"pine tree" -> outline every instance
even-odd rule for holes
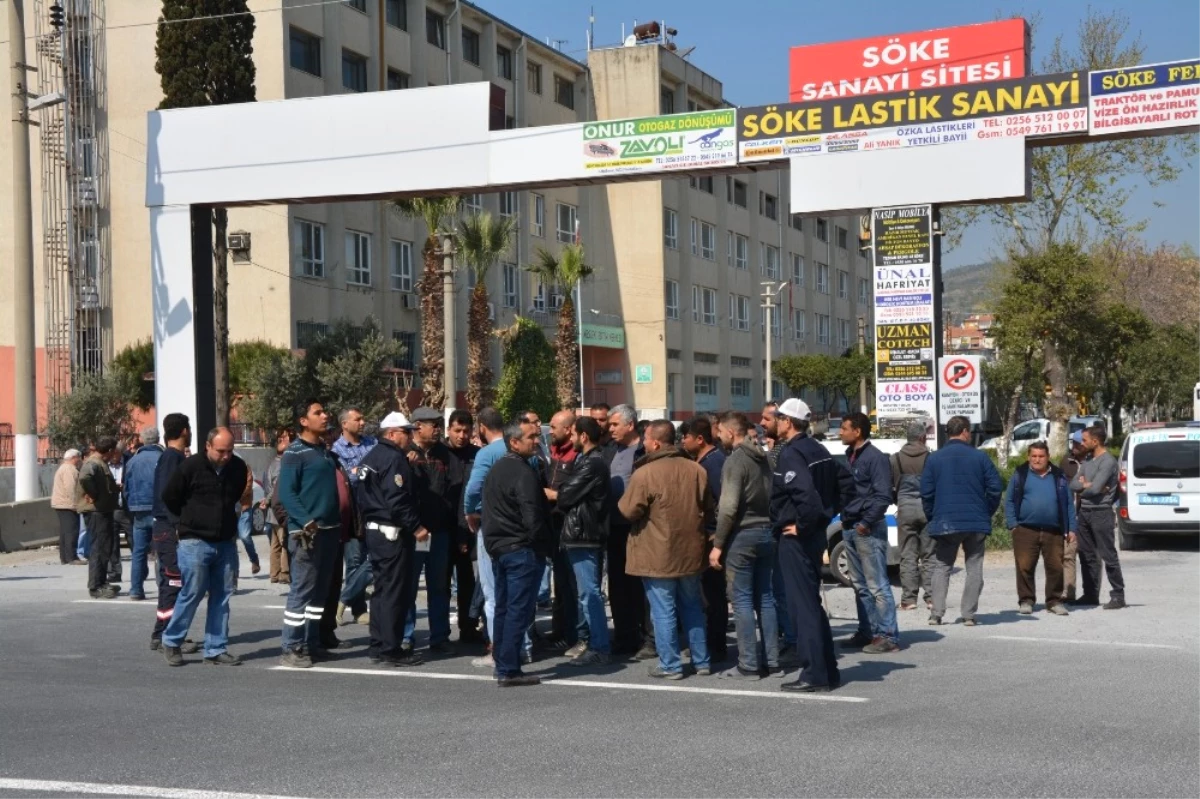
[[[246,0],[163,0],[157,33],[155,69],[160,76],[163,93],[160,109],[230,104],[255,101],[255,67],[252,57],[255,19],[248,9]],[[227,210],[221,206],[213,209],[214,239],[214,318],[217,425],[228,425],[230,413],[228,323]]]

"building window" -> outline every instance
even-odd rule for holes
[[[445,18],[441,15],[427,8],[426,13],[426,33],[428,43],[442,50],[446,50],[446,35]]]
[[[503,300],[503,306],[507,308],[515,308],[519,307],[519,295],[520,289],[519,274],[519,270],[516,264],[508,263],[502,264]]]
[[[664,290],[666,315],[666,319],[679,320],[679,285],[677,281],[671,280],[666,280]]]
[[[673,89],[664,86],[660,88],[660,113],[665,115],[674,113],[674,104],[675,98]]]
[[[817,264],[816,285],[817,292],[823,294],[830,294],[829,275],[829,266],[818,262]]]
[[[542,69],[541,65],[534,62],[527,62],[526,66],[527,80],[527,90],[538,95],[542,94]]]
[[[714,376],[695,375],[694,380],[694,391],[696,395],[716,397],[718,389],[717,388],[718,378]]]
[[[506,115],[505,120],[505,130],[511,130],[517,128],[515,116],[511,115]]]
[[[546,286],[539,280],[536,285],[533,297],[533,312],[541,314],[545,314],[547,309],[547,295]]]
[[[731,378],[731,396],[749,398],[751,389],[751,378]]]
[[[390,266],[391,288],[397,291],[412,292],[413,286],[412,242],[400,240],[390,240]]]
[[[367,92],[367,58],[343,48],[342,53],[342,83],[345,88],[357,92]]]
[[[317,341],[328,333],[328,325],[324,323],[299,321],[296,324],[296,347],[299,349],[307,349],[314,345]]]
[[[667,349],[667,358],[673,360],[681,360],[682,356],[681,350],[677,349]]]
[[[844,270],[838,270],[837,277],[837,295],[839,299],[844,299],[848,298],[849,286],[849,274]]]
[[[806,337],[806,314],[804,310],[800,309],[793,309],[793,338],[798,341],[803,341]]]
[[[700,287],[700,322],[705,325],[714,326],[717,324],[717,294],[716,290],[705,287]]]
[[[843,249],[847,249],[848,245],[848,231],[844,228],[838,225],[835,232],[836,234],[836,243],[839,248]]]
[[[700,243],[701,257],[707,260],[715,261],[716,235],[716,226],[705,222],[701,222],[701,239]]]
[[[496,69],[497,73],[500,77],[511,81],[513,78],[513,54],[512,50],[506,47],[498,45],[496,52]]]
[[[371,261],[370,234],[354,231],[346,231],[345,236],[346,272],[346,283],[352,285],[371,286]]]
[[[532,208],[531,219],[531,234],[538,237],[543,237],[544,231],[545,201],[543,195],[536,194],[531,194],[531,204]]]
[[[690,246],[692,255],[699,255],[699,221],[692,217],[690,227]]]
[[[554,75],[554,88],[555,102],[560,105],[573,110],[575,106],[574,86],[573,82],[558,75]]]
[[[671,249],[678,249],[678,220],[677,213],[673,210],[669,208],[664,208],[664,240],[665,246]]]
[[[817,337],[817,343],[823,345],[829,345],[830,327],[830,318],[828,315],[816,314],[817,329],[816,333]]]
[[[858,296],[859,302],[864,304],[869,302],[869,293],[870,295],[869,282],[867,279],[860,278],[858,282]]]
[[[391,26],[407,31],[407,4],[406,0],[386,0],[385,9],[386,23]]]
[[[839,348],[844,349],[849,348],[851,341],[851,325],[849,320],[845,319],[838,319],[839,344]]]
[[[478,193],[472,193],[463,196],[463,206],[466,211],[474,213],[478,213],[482,211],[483,203],[482,195]]]
[[[746,236],[739,234],[734,234],[734,264],[735,268],[743,270],[748,270],[748,262],[749,240]]]
[[[730,295],[730,325],[734,330],[748,331],[750,323],[750,301],[749,297],[741,295]]]
[[[770,309],[763,307],[761,317],[764,334],[768,326],[768,313],[769,315],[769,324],[771,331],[772,338],[779,338],[781,329],[780,326],[780,313],[781,309],[777,307]]]
[[[777,220],[778,216],[777,204],[778,202],[775,196],[760,191],[760,213],[770,219]]]
[[[746,183],[736,179],[732,179],[729,185],[729,201],[738,206],[743,208],[747,208],[748,199],[747,201],[748,188]]]
[[[517,213],[517,194],[513,191],[500,192],[499,199],[499,209],[501,217],[514,217]]]
[[[803,232],[803,220],[801,216],[795,215],[791,215],[790,219],[791,227],[799,232]]]
[[[322,73],[321,68],[321,38],[293,27],[290,30],[290,67],[320,77]]]
[[[345,0],[345,5],[351,8],[364,13],[367,11],[366,4],[366,0]]]
[[[559,202],[556,206],[557,228],[557,240],[562,243],[574,243],[576,234],[577,214],[577,207]]]
[[[764,243],[761,246],[761,271],[764,276],[772,280],[778,280],[780,276],[780,255],[778,247]]]
[[[410,86],[410,76],[397,70],[389,68],[386,77],[388,90],[397,90],[408,89]]]
[[[462,33],[462,53],[464,60],[479,67],[481,62],[480,51],[480,37],[479,33],[463,26],[461,33]]]
[[[730,363],[731,367],[740,368],[750,368],[752,363],[751,358],[740,356],[730,356]]]
[[[324,255],[324,225],[303,220],[295,220],[295,231],[296,273],[305,277],[316,278],[325,278]]]
[[[805,272],[804,257],[796,253],[791,253],[791,281],[793,285],[803,287],[805,282]]]
[[[712,176],[702,177],[691,176],[689,179],[689,184],[691,188],[710,194],[714,194],[714,180]]]
[[[417,353],[417,334],[412,331],[393,331],[393,339],[401,344],[401,351],[394,361],[394,368],[403,370],[414,371],[418,362]]]
[[[697,351],[693,353],[693,358],[694,362],[715,365],[719,363],[719,355],[715,353]]]
[[[822,218],[817,218],[816,223],[816,235],[818,240],[828,243],[828,224],[826,220]]]

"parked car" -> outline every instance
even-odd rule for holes
[[[1043,418],[1038,418],[1018,424],[1013,430],[1008,442],[1009,456],[1014,457],[1023,453],[1033,442],[1041,440],[1048,440],[1050,431],[1050,420]],[[979,447],[981,449],[998,451],[1002,441],[1001,436],[985,440]]]
[[[1120,548],[1124,550],[1137,549],[1146,535],[1200,536],[1200,421],[1141,425],[1125,439],[1119,458],[1118,527]]]
[[[1070,417],[1068,424],[1068,436],[1086,428],[1091,427],[1097,424],[1107,427],[1107,423],[1104,417],[1096,415],[1075,415]]]

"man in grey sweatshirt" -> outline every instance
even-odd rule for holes
[[[751,426],[744,413],[730,412],[721,417],[718,432],[722,446],[729,454],[722,469],[720,498],[710,566],[719,570],[725,560],[727,592],[732,603],[738,647],[738,664],[717,676],[728,679],[758,680],[763,673],[782,676],[779,659],[778,622],[772,586],[772,574],[776,558],[776,544],[770,523],[770,496],[772,472],[767,455],[750,434]],[[757,634],[761,624],[763,659],[759,656],[760,645]]]
[[[1078,549],[1083,580],[1083,592],[1079,599],[1067,604],[1083,606],[1099,605],[1102,566],[1107,574],[1110,590],[1110,601],[1103,605],[1104,609],[1125,608],[1124,583],[1115,543],[1115,519],[1113,507],[1118,483],[1118,462],[1106,449],[1107,434],[1103,426],[1097,425],[1083,430],[1083,444],[1088,453],[1070,486],[1079,498],[1078,521]]]

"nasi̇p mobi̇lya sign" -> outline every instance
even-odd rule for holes
[[[637,119],[589,122],[582,126],[582,151],[585,167],[589,172],[608,175],[688,169],[702,169],[733,165],[737,160],[736,133],[736,111],[732,108]]]
[[[795,47],[791,48],[789,58],[790,100],[794,102],[830,99],[913,90],[1024,77],[1029,69],[1027,61],[1029,30],[1025,20],[1014,18],[972,25]]]
[[[895,149],[994,139],[1075,135],[1088,132],[1087,73],[1072,72],[964,86],[934,88],[864,98],[856,97],[740,109],[738,136],[740,161],[774,160],[787,157]]]
[[[876,408],[880,418],[922,414],[936,419],[934,335],[932,207],[927,205],[873,209],[871,224],[872,261],[875,299]]]

